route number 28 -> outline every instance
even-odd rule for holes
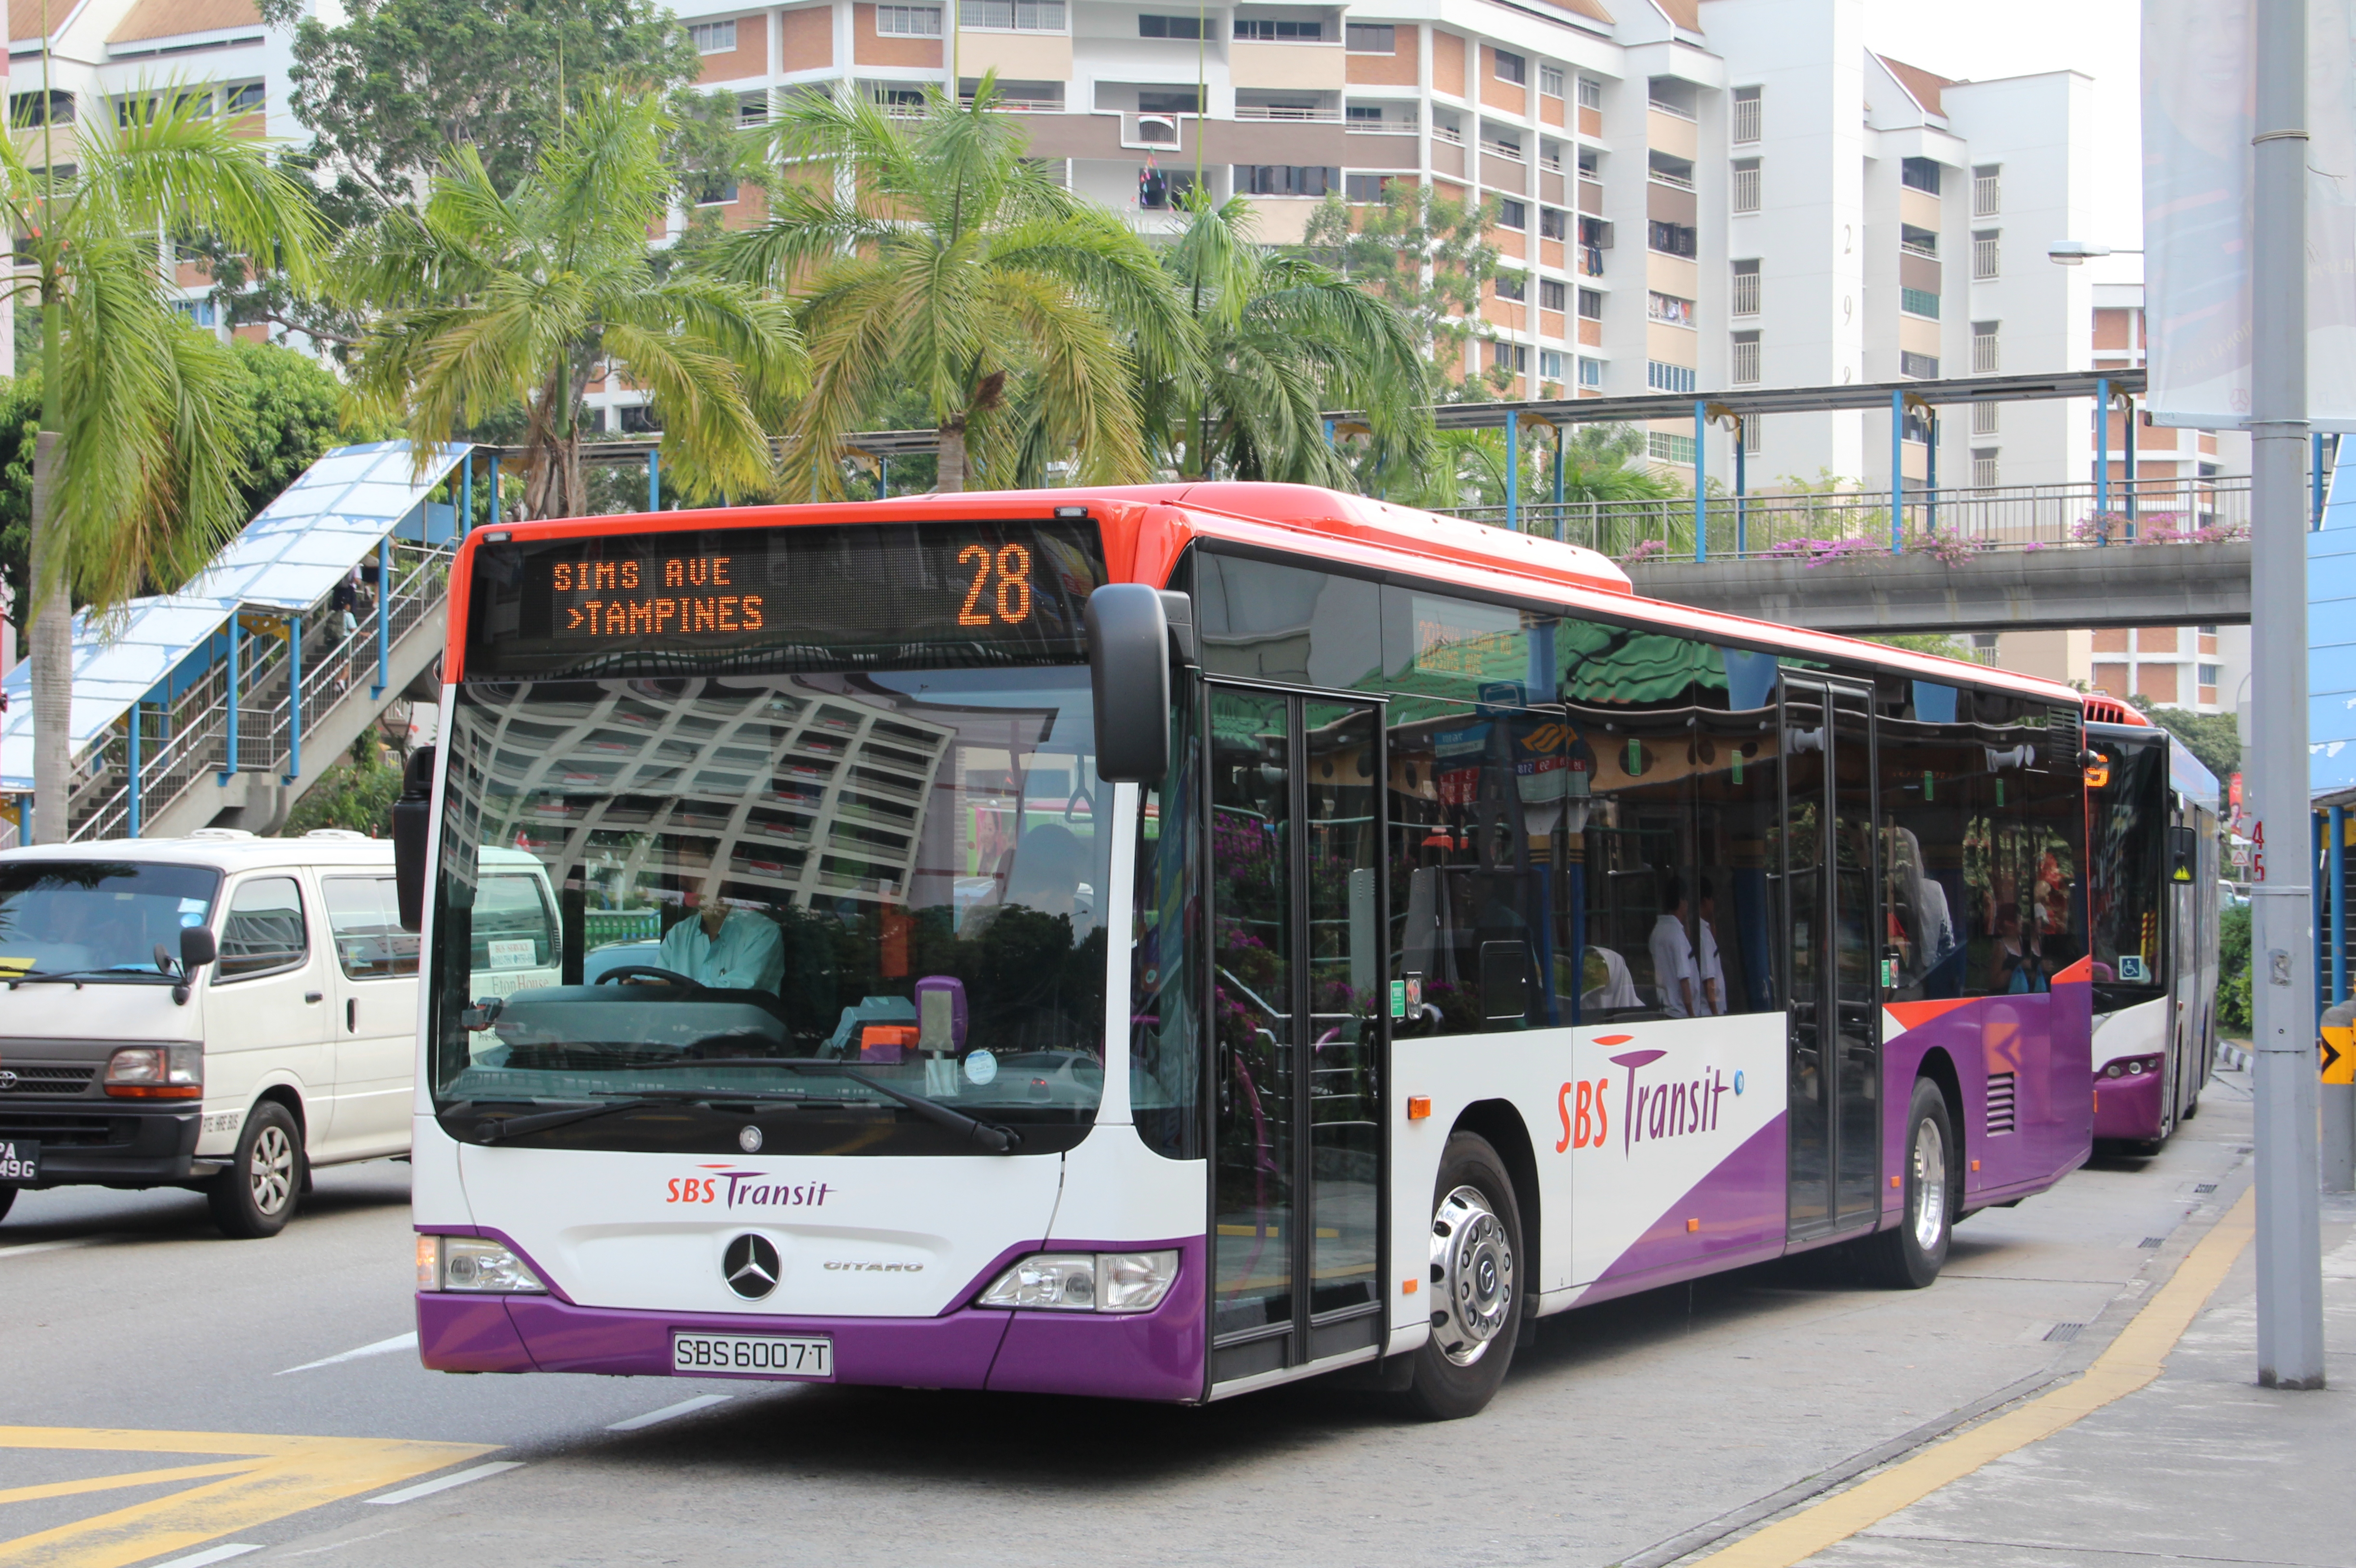
[[[1007,544],[994,553],[983,545],[974,544],[964,548],[956,556],[959,565],[971,567],[974,573],[957,622],[962,626],[985,626],[994,624],[986,598],[991,587],[991,573],[996,572],[994,599],[995,623],[1016,625],[1027,621],[1032,612],[1031,551],[1020,544]]]

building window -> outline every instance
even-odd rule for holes
[[[1730,361],[1730,380],[1736,384],[1751,384],[1762,380],[1762,360],[1761,334],[1755,330],[1732,334]]]
[[[9,99],[11,125],[17,128],[35,127],[46,124],[69,124],[75,122],[76,113],[74,93],[64,90],[51,90],[47,92],[30,91],[12,94]]]
[[[1526,59],[1521,54],[1496,48],[1494,52],[1494,71],[1498,80],[1515,85],[1524,85],[1526,81]]]
[[[1330,166],[1233,165],[1234,188],[1237,193],[1258,196],[1288,196],[1323,197],[1336,182],[1337,171]]]
[[[1939,295],[1932,291],[1901,287],[1901,311],[1907,314],[1935,320],[1939,315]]]
[[[1600,181],[1600,153],[1592,147],[1581,146],[1577,151],[1577,169],[1580,178],[1591,181]]]
[[[1652,460],[1682,466],[1693,466],[1695,459],[1695,437],[1655,431],[1647,432],[1647,455]]]
[[[1666,254],[1687,258],[1696,256],[1697,250],[1697,235],[1695,227],[1651,219],[1648,223],[1648,245],[1651,250]]]
[[[1601,107],[1601,85],[1599,80],[1581,76],[1577,80],[1577,104],[1580,109],[1600,111]]]
[[[1541,379],[1559,383],[1564,380],[1565,356],[1560,350],[1541,350],[1539,357]]]
[[[768,91],[763,88],[740,94],[739,106],[739,127],[753,127],[766,124],[770,115],[770,104]]]
[[[1732,118],[1731,141],[1737,144],[1755,144],[1761,140],[1762,88],[1756,86],[1735,88],[1732,96]]]
[[[1540,91],[1544,95],[1559,99],[1566,95],[1566,71],[1562,66],[1542,62],[1540,68]]]
[[[1500,198],[1497,223],[1499,227],[1518,231],[1526,229],[1526,206],[1523,201],[1510,198]]]
[[[1066,0],[962,0],[959,14],[961,27],[986,29],[1043,32],[1063,32],[1066,27]]]
[[[691,40],[699,53],[702,55],[734,52],[737,47],[737,26],[734,19],[695,24],[689,27]]]
[[[1540,283],[1540,304],[1542,308],[1560,312],[1565,310],[1567,305],[1567,285],[1558,280],[1542,279]]]
[[[1990,280],[1998,277],[2000,270],[1999,230],[1978,230],[1973,233],[1972,275],[1975,280]]]
[[[2196,625],[2196,635],[2214,638],[2218,634],[2218,625]]]
[[[1378,203],[1385,200],[1387,186],[1394,176],[1376,174],[1351,174],[1345,176],[1345,198],[1352,203]]]
[[[1142,114],[1193,114],[1201,112],[1197,92],[1192,88],[1182,91],[1157,91],[1140,89],[1138,94],[1138,108]]]
[[[1733,212],[1740,214],[1758,213],[1761,209],[1761,159],[1751,158],[1734,161],[1731,165],[1731,205]]]
[[[1139,208],[1147,210],[1175,210],[1182,208],[1194,188],[1194,171],[1183,169],[1164,170],[1158,167],[1139,169]]]
[[[1901,440],[1911,444],[1926,445],[1930,443],[1931,434],[1929,421],[1922,411],[1911,407],[1906,410],[1901,423]]]
[[[1973,194],[1973,217],[1991,217],[1999,214],[2001,205],[2000,165],[1975,165]]]
[[[2217,478],[2221,473],[2220,464],[2203,462],[2196,464],[2197,477],[2205,480]],[[36,169],[33,173],[37,176],[41,172]]]
[[[1583,357],[1579,360],[1579,381],[1581,388],[1601,389],[1604,383],[1604,366],[1602,362],[1595,359]]]
[[[1972,404],[1970,433],[1975,436],[1996,435],[1999,430],[1998,411],[2001,405],[1992,401],[1982,401]]]
[[[878,5],[876,11],[876,31],[882,36],[940,37],[942,30],[942,15],[940,7]]]
[[[1379,127],[1384,116],[1383,107],[1378,104],[1350,104],[1345,107],[1345,123],[1355,128],[1368,127]]]
[[[1205,29],[1203,18],[1195,16],[1148,15],[1139,16],[1139,34],[1141,37],[1171,38],[1193,40],[1216,37],[1215,24]]]
[[[1938,253],[1938,237],[1936,231],[1901,223],[1901,249],[1905,252],[1935,260]]]
[[[207,329],[216,328],[219,320],[216,304],[209,299],[175,301],[174,308],[193,325]]]
[[[2198,664],[2197,667],[2197,684],[2206,687],[2214,687],[2220,683],[2222,677],[2222,666],[2217,664]]]
[[[1396,30],[1394,25],[1350,23],[1345,26],[1345,47],[1349,52],[1381,55],[1394,55],[1396,51]]]
[[[230,89],[227,97],[227,111],[230,113],[262,112],[266,107],[266,94],[264,83],[256,81],[240,84]]]
[[[1257,18],[1238,18],[1234,25],[1234,36],[1237,40],[1272,42],[1323,42],[1323,23],[1316,20],[1300,21]]]
[[[2000,371],[2000,357],[1998,342],[1998,322],[1974,322],[1972,325],[1972,368],[1974,374],[1988,374]],[[1991,408],[1995,405],[1981,405]]]
[[[1604,307],[1604,294],[1601,291],[1581,287],[1577,292],[1578,315],[1583,319],[1599,320],[1602,317]]]
[[[1902,161],[1901,172],[1902,186],[1934,196],[1941,193],[1941,165],[1933,160],[1922,157],[1908,157]]]
[[[1516,272],[1500,271],[1494,279],[1495,298],[1505,301],[1521,303],[1526,300],[1526,281],[1524,274]]]
[[[1648,294],[1648,315],[1651,320],[1687,327],[1696,325],[1694,301],[1651,291]]]
[[[1562,209],[1542,207],[1540,216],[1540,234],[1543,239],[1560,240],[1567,239],[1569,229],[1569,214]]]
[[[1755,455],[1762,450],[1764,416],[1756,412],[1740,416],[1741,452],[1747,455]]]
[[[1695,190],[1693,161],[1655,149],[1648,155],[1648,176],[1652,181],[1682,190]]]
[[[1991,488],[1998,485],[1998,448],[1974,448],[1971,456],[1973,486],[1976,488]]]
[[[1731,261],[1730,314],[1739,316],[1755,315],[1761,312],[1760,261],[1750,259]]]
[[[1647,361],[1647,388],[1655,391],[1676,393],[1692,393],[1697,387],[1697,371],[1692,368],[1658,361]]]
[[[1528,365],[1528,350],[1526,346],[1493,339],[1491,346],[1491,361],[1494,368],[1508,369],[1517,375],[1526,372]]]
[[[1918,379],[1936,379],[1939,374],[1939,360],[1934,357],[1901,350],[1901,375]]]

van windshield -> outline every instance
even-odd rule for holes
[[[220,873],[208,868],[104,860],[75,861],[36,860],[0,864],[0,979],[20,981],[53,977],[113,983],[166,983],[177,971],[180,931],[209,923],[220,884]]]

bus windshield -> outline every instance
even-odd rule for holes
[[[725,1154],[1051,1152],[1084,1136],[1100,1097],[1111,792],[1096,779],[1087,670],[1035,667],[466,683],[453,712],[434,933],[434,1094],[445,1127],[463,1139],[548,1147]],[[494,875],[519,849],[543,864],[558,894],[562,980],[479,995],[481,973],[537,961]]]
[[[2164,934],[2160,928],[2169,814],[2168,744],[2162,732],[2154,742],[2136,743],[2103,736],[2094,747],[2107,760],[2108,781],[2091,792],[2090,827],[2092,958],[2097,992],[2134,999],[2141,993],[2158,994],[2166,986]]]
[[[0,979],[19,980],[54,977],[108,983],[168,983],[177,976],[180,930],[209,923],[220,874],[202,867],[92,860],[89,861],[27,861],[0,866]]]

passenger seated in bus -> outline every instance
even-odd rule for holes
[[[1626,1010],[1642,1008],[1645,1006],[1625,958],[1613,949],[1592,945],[1584,948],[1581,1005],[1582,1010]]]
[[[776,923],[754,911],[723,903],[716,880],[705,884],[695,914],[672,925],[661,937],[658,965],[710,987],[777,991],[784,971],[783,942]]]
[[[2019,911],[2016,903],[2005,903],[1997,910],[1995,956],[1989,988],[1992,994],[2027,994],[2045,991],[2046,986],[2038,955],[2025,944]]]
[[[1663,879],[1660,912],[1649,939],[1655,984],[1664,1015],[1673,1018],[1691,1018],[1697,1014],[1697,969],[1693,945],[1685,924],[1688,913],[1683,887],[1673,874]]]

